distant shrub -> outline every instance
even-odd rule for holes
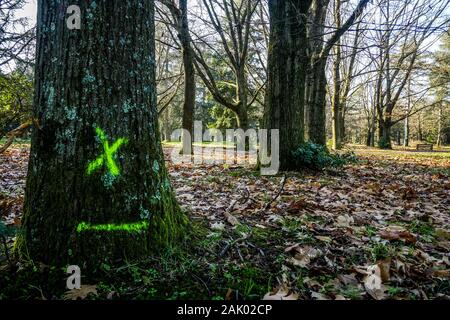
[[[351,162],[356,162],[357,159],[355,153],[331,154],[328,149],[324,146],[312,143],[303,143],[299,148],[292,152],[292,162],[293,169],[299,169],[306,168],[314,170],[321,170],[326,168],[339,167]]]

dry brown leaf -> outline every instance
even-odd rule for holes
[[[80,289],[75,289],[67,291],[64,295],[64,299],[67,300],[83,300],[87,298],[90,294],[97,295],[98,295],[97,290],[97,286],[95,285],[82,285]]]
[[[315,236],[315,238],[321,241],[326,243],[330,243],[332,242],[332,238],[331,237],[323,236]]]
[[[413,244],[417,242],[417,240],[416,236],[404,228],[399,226],[390,226],[380,231],[379,236],[383,239],[391,241],[402,240],[406,242],[406,243],[410,243]]]
[[[293,293],[289,290],[286,288],[281,288],[277,290],[276,290],[273,292],[268,293],[264,296],[263,300],[298,300],[298,294]]]
[[[450,269],[445,269],[447,270],[431,270],[430,275],[433,277],[444,279],[446,279],[450,278]]]
[[[239,225],[240,224],[238,219],[234,216],[231,214],[227,212],[225,212],[224,215],[226,218],[229,224],[231,224],[233,226]]]

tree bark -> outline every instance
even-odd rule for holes
[[[189,136],[185,138],[184,132],[182,137],[183,145],[183,153],[185,154],[193,151],[191,144],[193,141],[194,119],[194,115],[196,100],[196,85],[195,74],[194,57],[192,52],[188,18],[188,11],[187,0],[180,0],[179,5],[180,5],[181,19],[180,33],[179,35],[183,53],[184,77],[184,93],[183,114],[182,123],[183,129],[189,132]]]
[[[404,147],[409,147],[410,143],[410,130],[409,121],[409,117],[406,117],[404,125],[404,144],[403,142]]]
[[[290,169],[292,165],[291,153],[304,142],[304,113],[306,68],[308,61],[305,43],[307,38],[306,23],[305,17],[308,12],[311,1],[289,0],[269,0],[269,5],[271,24],[268,64],[268,72],[267,99],[264,117],[265,128],[269,130],[274,129],[279,129],[280,165],[281,170]]]
[[[341,60],[341,52],[340,41],[338,40],[335,47],[335,53],[333,69],[333,73],[334,77],[333,81],[334,83],[334,91],[332,99],[332,147],[334,150],[338,150],[342,148],[342,139],[341,135],[342,131],[341,121],[343,120],[342,116],[341,97],[341,74],[340,70]],[[336,28],[341,28],[341,4],[340,0],[335,0],[335,20]]]
[[[443,143],[443,107],[442,102],[439,106],[438,126],[437,142],[436,143],[438,148],[441,148]]]
[[[311,142],[326,145],[326,128],[325,124],[326,118],[325,108],[326,102],[326,76],[325,72],[326,64],[326,59],[322,59],[321,55],[324,45],[324,28],[326,13],[329,2],[329,0],[313,0],[310,7],[309,16],[311,20],[307,35],[309,40],[308,45],[309,46],[307,80],[305,114],[305,138]]]
[[[33,131],[24,210],[24,234],[19,238],[18,249],[33,259],[52,265],[64,265],[68,263],[97,266],[102,262],[114,262],[140,257],[179,239],[185,219],[176,202],[165,166],[157,121],[154,40],[154,2],[145,0],[125,1],[100,0],[95,2],[70,0],[70,5],[79,5],[82,13],[82,30],[69,30],[63,18],[65,10],[60,1],[38,0],[35,115],[41,127]]]

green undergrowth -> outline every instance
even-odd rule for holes
[[[277,285],[276,278],[280,273],[284,257],[272,258],[284,250],[276,249],[281,243],[281,231],[247,227],[243,225],[219,231],[210,230],[204,221],[191,221],[191,228],[185,239],[175,247],[169,247],[159,253],[138,261],[121,261],[115,265],[101,264],[98,269],[92,272],[82,269],[82,285],[96,285],[98,296],[88,296],[92,299],[161,299],[165,300],[180,299],[243,299],[248,300],[259,299]],[[66,268],[57,268],[30,261],[15,261],[11,264],[4,260],[0,265],[0,299],[63,299],[66,290]],[[244,237],[246,241],[239,242]]]

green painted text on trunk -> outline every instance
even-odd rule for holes
[[[110,148],[110,146],[105,133],[101,128],[97,127],[96,130],[97,136],[100,140],[103,146],[104,152],[103,154],[89,164],[87,170],[87,174],[90,175],[95,171],[102,167],[105,163],[111,175],[116,176],[120,176],[120,170],[116,163],[115,164],[114,155],[118,150],[121,146],[128,143],[128,139],[122,138],[118,139]]]
[[[110,232],[117,231],[123,231],[131,233],[135,233],[143,231],[149,228],[149,224],[147,221],[143,221],[135,223],[115,224],[107,224],[93,225],[84,222],[80,223],[77,227],[77,232],[79,233],[87,231],[106,231]]]

